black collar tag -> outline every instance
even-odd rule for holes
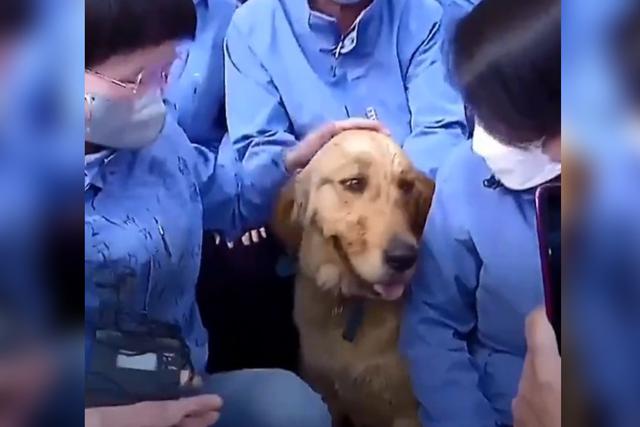
[[[347,307],[347,317],[345,327],[342,336],[344,340],[348,342],[353,343],[356,337],[357,333],[361,326],[363,322],[365,311],[365,304],[364,300],[357,300],[350,303]]]

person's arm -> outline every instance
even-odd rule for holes
[[[446,183],[438,182],[421,247],[420,264],[409,295],[401,331],[401,350],[408,360],[413,388],[420,405],[420,417],[423,425],[433,427],[495,427],[496,415],[479,387],[479,375],[467,347],[466,337],[470,335],[476,325],[475,292],[481,263],[473,243],[464,227],[460,225],[461,206],[452,206],[455,194],[446,187]]]
[[[184,55],[185,62],[177,63],[173,70],[177,71],[183,68],[183,75],[168,88],[167,97],[177,113],[178,122],[193,143],[217,150],[227,130],[224,102],[225,97],[224,76],[224,39],[231,19],[238,5],[235,0],[209,0],[207,1],[196,1],[196,9],[198,17],[198,29],[195,40],[189,47],[189,55]]]
[[[93,408],[85,409],[85,427],[92,427],[207,427],[215,424],[219,419],[222,402],[220,397],[213,395],[203,395],[199,396],[170,401],[144,402],[128,406]]]
[[[264,223],[270,218],[279,190],[290,176],[285,166],[285,152],[297,143],[286,111],[281,102],[279,94],[269,75],[247,43],[247,38],[232,21],[228,30],[224,48],[225,64],[226,108],[230,140],[242,165],[236,168],[238,185],[237,190],[241,195],[237,209],[237,217],[242,218],[261,218]],[[251,226],[263,225],[255,223]]]
[[[518,393],[512,404],[512,410],[514,418],[514,427],[561,427],[561,406],[562,402],[561,383],[561,361],[554,332],[546,316],[545,309],[542,307],[537,309],[528,316],[526,323],[526,330],[527,352],[519,385]]]
[[[425,6],[429,22],[423,25],[426,37],[412,55],[405,81],[405,87],[411,115],[411,134],[404,142],[403,147],[417,167],[433,179],[436,175],[439,168],[457,145],[467,142],[469,132],[462,98],[450,83],[443,63],[441,18],[443,9],[434,1]]]
[[[225,136],[215,153],[200,145],[193,144],[194,160],[197,180],[199,184],[199,190],[203,205],[203,224],[205,229],[218,232],[226,239],[232,240],[239,236],[243,230],[262,225],[265,219],[265,215],[253,214],[251,210],[243,207],[244,199],[240,190],[238,180],[242,165],[237,158],[228,136]]]
[[[525,359],[517,395],[512,404],[513,411],[514,427],[561,427],[561,412],[562,394],[561,389],[562,383],[561,362],[555,335],[547,317],[544,307],[540,307],[531,313],[527,318],[526,334],[527,340],[527,355]]]

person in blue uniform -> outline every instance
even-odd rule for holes
[[[181,75],[167,89],[165,94],[170,107],[170,111],[176,115],[179,124],[192,142],[214,150],[218,148],[227,131],[225,109],[223,40],[237,4],[235,0],[194,0],[197,16],[197,23],[194,41],[181,46],[178,60],[173,71]]]
[[[560,1],[484,0],[458,23],[452,39],[452,72],[467,104],[474,113],[477,125],[471,146],[462,146],[455,150],[437,175],[436,191],[421,245],[421,260],[409,295],[401,332],[401,348],[409,363],[414,390],[420,403],[420,415],[423,425],[435,427],[513,425],[512,400],[516,395],[526,351],[524,328],[526,315],[543,303],[543,287],[535,217],[534,192],[541,184],[559,178],[561,170],[559,162],[561,120],[560,113]]]
[[[455,28],[455,23],[475,7],[481,0],[439,0],[444,10],[443,17],[443,23],[444,33],[449,37]]]
[[[239,175],[238,192],[224,192],[217,185],[217,179],[228,172],[205,147],[191,144],[184,132],[166,111],[162,91],[175,58],[178,41],[193,38],[197,23],[193,0],[116,0],[106,3],[101,0],[85,0],[86,45],[85,50],[85,284],[86,348],[88,361],[101,309],[115,308],[133,321],[144,319],[176,325],[189,348],[193,370],[204,378],[203,392],[222,395],[224,404],[218,426],[324,426],[329,424],[327,409],[319,398],[295,375],[278,370],[242,371],[208,377],[203,374],[208,353],[207,338],[196,303],[195,288],[200,263],[202,228],[217,227],[233,235],[267,220],[280,187],[294,171],[304,166],[315,152],[335,134],[345,129],[362,128],[384,131],[378,123],[362,120],[333,123],[308,134],[300,144],[262,144],[251,147]]]
[[[202,263],[197,285],[199,305],[205,327],[209,333],[209,346],[218,348],[214,357],[210,357],[207,367],[208,372],[227,371],[239,366],[275,366],[287,368],[297,366],[297,335],[291,318],[290,297],[293,277],[279,277],[276,273],[277,260],[282,254],[279,243],[266,226],[249,231],[235,241],[220,230],[204,230],[202,251]],[[197,24],[195,40],[181,48],[180,57],[172,71],[180,74],[179,78],[173,79],[165,94],[170,112],[176,116],[179,124],[192,143],[202,145],[217,155],[217,161],[230,169],[237,161],[235,150],[228,137],[225,109],[224,66],[224,37],[237,4],[235,0],[196,0]],[[236,191],[237,182],[232,172],[218,179],[218,186],[225,192]],[[257,307],[247,306],[248,300],[264,302]],[[237,289],[245,290],[238,294]]]
[[[231,140],[242,158],[248,146],[255,143],[291,142],[299,140],[308,132],[324,122],[352,117],[366,117],[379,120],[390,130],[395,140],[401,144],[420,170],[432,177],[457,145],[467,145],[468,132],[463,103],[458,94],[448,83],[441,55],[442,27],[442,9],[436,0],[310,0],[266,0],[246,3],[237,10],[230,24],[225,45],[225,67],[227,98],[227,116]]]
[[[225,104],[223,41],[232,16],[239,4],[234,0],[194,0],[197,19],[194,41],[184,42],[178,47],[178,56],[169,73],[173,75],[171,83],[165,88],[164,94],[169,113],[174,117],[189,139],[191,143],[201,145],[217,155],[218,161],[231,169],[236,161],[236,154],[228,139]],[[235,174],[231,172],[218,178],[218,185],[226,191],[232,191],[236,185]]]

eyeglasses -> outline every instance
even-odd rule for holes
[[[172,63],[162,66],[155,70],[143,70],[136,78],[133,82],[125,82],[121,80],[110,77],[102,73],[92,69],[84,70],[89,74],[118,87],[132,92],[133,94],[137,94],[145,89],[153,87],[158,87],[162,88],[175,81],[179,80],[183,74],[189,57],[188,51],[179,53],[177,57]]]

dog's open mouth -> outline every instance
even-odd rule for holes
[[[379,284],[375,284],[373,287],[374,290],[380,298],[389,301],[393,301],[398,299],[402,297],[404,293],[406,287],[406,283],[400,282],[390,282],[392,283]]]

